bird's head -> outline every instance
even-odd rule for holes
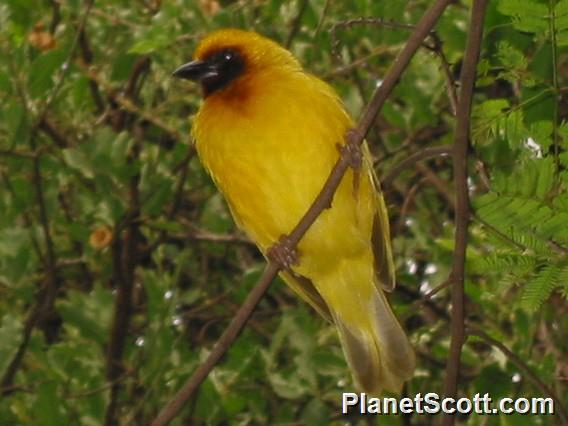
[[[208,35],[200,42],[195,51],[192,62],[186,63],[173,72],[173,76],[200,82],[203,88],[205,97],[234,85],[240,80],[253,77],[264,71],[287,70],[295,71],[300,69],[300,65],[291,53],[273,41],[253,32],[234,29],[222,29]]]

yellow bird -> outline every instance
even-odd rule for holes
[[[340,154],[338,148],[353,123],[334,90],[323,81],[304,71],[293,55],[275,42],[253,32],[234,29],[223,29],[207,35],[198,45],[193,60],[177,69],[173,76],[201,82],[205,99],[194,119],[192,133],[200,159],[225,197],[236,222],[258,246],[264,255],[281,237],[292,230],[317,196]],[[337,326],[343,350],[357,385],[363,391],[376,395],[384,389],[398,393],[403,383],[412,376],[415,363],[414,353],[383,292],[395,286],[387,210],[374,177],[368,149],[363,145],[363,169],[358,173],[348,170],[334,197],[331,208],[323,212],[302,239],[297,248],[299,262],[280,274],[286,283],[318,312]]]

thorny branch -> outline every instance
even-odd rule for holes
[[[183,407],[185,403],[194,393],[212,369],[219,361],[237,337],[260,300],[277,274],[283,266],[271,261],[267,266],[262,276],[247,298],[244,303],[212,350],[208,358],[194,373],[152,423],[152,426],[162,426],[170,422],[179,412]],[[414,55],[451,1],[452,0],[438,0],[428,10],[414,29],[404,47],[385,76],[382,85],[377,88],[357,125],[356,129],[351,134],[351,140],[346,142],[356,145],[361,144],[376,116]],[[330,205],[335,191],[339,184],[343,175],[349,167],[348,155],[341,155],[317,198],[295,228],[287,237],[288,243],[294,248],[305,233],[323,210]]]
[[[444,397],[456,397],[459,377],[461,352],[465,337],[465,319],[464,306],[465,300],[464,285],[466,252],[468,235],[468,228],[470,217],[467,162],[470,128],[470,117],[476,73],[476,68],[480,53],[485,13],[488,0],[473,0],[469,30],[462,70],[460,77],[461,85],[457,108],[457,120],[454,141],[453,166],[454,172],[456,205],[455,212],[455,242],[453,258],[453,268],[449,277],[453,281],[452,290],[452,298],[451,341],[444,385]],[[454,424],[456,418],[452,415],[445,415],[442,423],[446,426]]]

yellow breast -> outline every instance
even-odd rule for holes
[[[194,120],[193,133],[201,160],[226,198],[237,222],[264,251],[282,235],[291,231],[319,193],[339,155],[337,144],[343,143],[345,133],[352,123],[331,88],[319,80],[300,72],[293,73],[272,71],[254,75],[254,80],[243,80],[229,88],[207,97]],[[300,253],[320,252],[318,259],[325,259],[327,252],[331,256],[340,250],[343,257],[347,246],[358,252],[369,244],[374,208],[374,192],[369,173],[361,173],[358,197],[353,195],[353,174],[348,171],[335,197],[332,209],[323,213],[301,242],[299,249]],[[322,267],[314,264],[310,268],[302,256],[303,264],[310,269]],[[336,231],[330,239],[331,226]]]

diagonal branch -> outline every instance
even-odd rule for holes
[[[95,0],[89,0],[85,3],[83,15],[79,23],[75,37],[72,42],[71,46],[68,53],[67,58],[63,65],[53,88],[49,94],[41,108],[36,121],[36,127],[43,121],[54,103],[61,89],[69,71],[72,58],[78,46],[81,35],[87,23],[90,12]]]
[[[467,178],[467,158],[469,145],[470,123],[471,108],[475,83],[477,62],[480,54],[485,12],[488,0],[473,0],[469,31],[462,70],[460,75],[461,89],[457,107],[457,119],[454,143],[453,165],[454,171],[456,208],[455,213],[456,228],[455,233],[455,245],[453,257],[453,267],[449,280],[453,282],[452,294],[451,344],[446,369],[446,375],[444,385],[444,397],[456,397],[458,384],[461,353],[465,337],[464,290],[465,262],[466,258],[467,236],[470,214]],[[447,414],[443,420],[443,425],[454,425],[455,417]]]
[[[130,113],[162,130],[171,140],[181,140],[183,139],[180,133],[159,118],[154,112],[144,110],[141,108],[131,99],[117,91],[110,83],[105,80],[94,70],[83,67],[86,77],[90,80],[96,83],[100,90],[103,90],[105,95],[112,101],[116,103],[120,108],[129,113]]]
[[[299,6],[297,14],[293,20],[290,25],[290,29],[284,45],[288,49],[291,45],[293,40],[296,36],[301,28],[302,20],[307,9],[308,4],[308,0],[302,0]]]
[[[543,382],[533,370],[519,357],[514,353],[505,345],[501,342],[493,338],[480,328],[472,326],[468,326],[467,333],[470,335],[477,336],[490,345],[499,349],[509,360],[513,364],[526,376],[529,381],[545,395],[547,395],[555,401],[555,405],[556,411],[561,420],[562,424],[568,424],[568,413],[560,397],[555,393],[553,389]]]
[[[186,402],[195,392],[221,358],[228,350],[243,328],[254,309],[283,265],[271,261],[267,266],[262,276],[245,301],[221,337],[215,345],[206,361],[198,368],[152,423],[152,426],[162,426],[168,424],[180,411]],[[356,127],[349,135],[348,143],[360,145],[379,111],[382,107],[415,53],[452,0],[437,0],[424,15],[410,36],[406,44],[385,76],[382,85],[377,88]],[[342,177],[349,167],[349,155],[344,150],[334,167],[322,190],[309,209],[291,233],[287,237],[288,242],[294,248],[322,211],[330,206],[336,189],[340,182]]]
[[[452,146],[444,146],[428,147],[409,156],[393,167],[389,171],[381,180],[381,186],[386,187],[390,186],[396,177],[405,169],[420,161],[434,157],[451,156],[453,152]]]
[[[38,205],[40,225],[46,247],[44,256],[39,255],[44,264],[45,274],[33,306],[29,312],[24,325],[21,342],[15,354],[12,358],[6,370],[0,379],[0,394],[6,394],[8,389],[13,388],[12,383],[17,372],[21,365],[33,331],[43,318],[44,332],[48,338],[54,338],[58,327],[51,327],[49,320],[56,316],[53,307],[57,293],[58,281],[56,252],[51,233],[43,185],[45,180],[41,172],[41,161],[36,141],[38,131],[44,122],[62,87],[69,69],[69,64],[76,50],[79,35],[77,33],[68,52],[65,64],[59,74],[55,84],[44,103],[40,108],[28,138],[31,151],[35,153],[32,158],[32,180]],[[80,29],[85,27],[94,0],[88,0],[85,5],[83,14],[79,25]],[[57,25],[59,19],[57,6],[55,6],[52,26]]]

